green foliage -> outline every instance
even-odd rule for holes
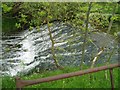
[[[72,48],[73,48],[72,44],[75,44],[80,42],[79,40],[75,40],[76,37],[81,35],[81,33],[78,29],[82,29],[83,33],[86,30],[84,25],[86,22],[86,14],[88,11],[88,3],[79,2],[75,3],[65,2],[66,3],[50,2],[37,2],[33,3],[29,2],[22,2],[24,3],[16,2],[17,3],[12,2],[12,3],[7,2],[2,4],[2,13],[3,17],[2,18],[2,22],[3,32],[12,32],[17,30],[18,29],[24,29],[29,28],[29,30],[32,30],[34,26],[39,32],[39,26],[47,23],[47,18],[49,21],[48,26],[50,27],[55,20],[64,22],[74,26],[77,29],[71,32],[73,36],[69,39],[67,41],[67,45],[68,43],[69,47],[67,47],[69,52],[74,52]],[[109,79],[105,80],[104,76],[104,72],[99,72],[91,75],[94,77],[92,81],[89,80],[89,75],[87,75],[79,77],[75,77],[67,79],[59,80],[60,81],[55,81],[48,83],[39,84],[39,85],[30,86],[30,88],[56,88],[76,88],[74,87],[81,88],[86,88],[84,87],[91,88],[102,88],[100,87],[106,88],[110,88],[110,81]],[[100,29],[100,30],[104,29],[105,33],[107,29],[109,24],[109,20],[108,19],[111,14],[112,14],[114,5],[117,5],[118,10],[115,11],[116,14],[110,19],[114,21],[115,22],[120,22],[120,5],[116,4],[118,3],[106,2],[97,3],[99,2],[94,3],[96,2],[92,3],[91,14],[90,12],[89,22],[92,26],[94,28]],[[66,68],[63,70],[59,70],[52,72],[47,72],[40,74],[36,73],[32,75],[23,77],[21,78],[28,79],[32,79],[39,78],[61,74],[73,71],[79,70],[79,68],[76,68],[78,69],[71,67],[73,68]],[[15,83],[13,78],[11,77],[3,77],[3,87],[6,88],[6,87],[13,88],[15,87]],[[55,54],[55,52],[59,51],[60,52],[65,52],[65,49],[59,47],[55,47],[54,49],[54,41],[52,36],[51,42],[53,40],[53,51],[55,48],[54,56]],[[119,69],[115,69],[114,71],[115,79],[115,87],[118,87],[118,73],[117,75]],[[119,32],[120,31],[116,28],[117,26],[114,27],[113,26],[110,34],[113,34],[115,36],[117,36],[117,32]],[[57,54],[56,59],[60,60],[63,59],[62,55]],[[6,52],[8,52],[11,50],[8,48],[6,48]],[[14,7],[17,5],[20,5],[16,8]],[[91,42],[94,44],[90,39],[89,42]],[[23,64],[25,63],[20,63]]]
[[[13,88],[11,89],[15,88],[15,79],[12,77],[6,76],[2,78],[2,88]]]
[[[2,8],[4,13],[10,12],[9,11],[13,8],[11,7],[10,7],[6,4],[2,4]]]
[[[15,26],[16,22],[17,23],[16,19],[12,18],[8,18],[2,17],[2,33],[7,34],[14,33],[12,32],[17,32],[17,30]],[[11,23],[11,21],[12,21],[12,22]]]
[[[16,28],[20,28],[21,26],[21,24],[19,23],[17,23],[15,24]]]
[[[46,16],[46,12],[44,11],[40,11],[42,12],[38,12],[38,15],[42,16],[40,17]]]
[[[111,20],[116,21],[119,19],[120,19],[120,16],[116,15],[117,16],[113,16],[111,19]]]
[[[33,3],[29,2],[21,3],[21,5],[14,9],[15,5],[19,4],[19,2],[13,3],[14,2],[9,3],[7,2],[2,4],[3,13],[4,17],[10,15],[9,19],[10,18],[15,18],[17,21],[15,25],[18,29],[24,29],[27,25],[27,29],[28,28],[39,26],[46,23],[46,19],[47,15],[48,17],[50,22],[56,20],[60,20],[64,22],[69,23],[74,26],[82,29],[83,31],[84,29],[83,24],[85,23],[86,17],[85,18],[88,7],[87,5],[88,3],[79,2],[79,3],[74,2],[74,3],[67,2],[63,3],[53,2],[37,2]],[[93,27],[95,26],[97,28],[104,28],[108,27],[109,24],[108,19],[109,16],[103,15],[106,14],[112,14],[113,7],[116,5],[117,5],[117,9],[115,13],[117,13],[114,17],[110,18],[112,19],[116,22],[120,22],[119,19],[120,21],[119,9],[120,5],[115,2],[94,2],[92,6],[90,17],[90,23]],[[16,13],[13,17],[13,12],[14,14],[16,11]],[[48,16],[48,12],[49,12],[49,16]]]
[[[26,19],[27,17],[27,15],[21,14],[21,19],[18,21],[25,23],[27,23]]]
[[[89,77],[90,73],[89,75],[78,76],[65,79],[49,82],[39,84],[30,86],[23,88],[26,90],[30,88],[111,88],[111,85],[109,75],[109,71],[107,71],[108,78],[106,80],[105,76],[105,72],[103,71],[99,71],[101,72],[98,72],[91,74],[93,77],[92,81]],[[52,76],[66,73],[77,71],[79,70],[79,66],[78,68],[76,67],[77,68],[71,67],[67,67],[63,70],[50,71],[39,74],[40,73],[35,73],[31,75],[27,76],[23,76],[20,78],[27,80],[29,80],[41,78]],[[12,88],[12,90],[15,89],[15,82],[14,77],[5,77],[7,76],[3,77],[2,82],[2,88]],[[115,88],[120,88],[119,83],[118,84],[119,80],[119,75],[120,69],[118,68],[117,68],[113,70],[114,82]]]

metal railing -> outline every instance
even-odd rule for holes
[[[32,85],[41,83],[53,81],[63,79],[72,77],[77,76],[79,76],[87,74],[96,72],[109,69],[110,73],[111,86],[112,90],[114,90],[114,86],[113,73],[112,74],[113,68],[120,67],[120,63],[116,63],[118,64],[112,64],[104,66],[93,68],[85,70],[78,71],[64,74],[54,76],[43,78],[31,80],[23,80],[19,78],[21,77],[17,77],[15,78],[16,84],[16,90],[21,90],[23,87]]]

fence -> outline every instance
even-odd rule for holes
[[[36,84],[47,82],[58,80],[66,78],[74,77],[75,76],[79,76],[87,74],[96,72],[109,69],[110,73],[110,77],[112,90],[114,90],[114,86],[113,73],[112,74],[113,68],[120,67],[120,63],[116,63],[118,64],[112,64],[104,66],[93,68],[85,70],[78,71],[64,74],[59,75],[55,76],[48,77],[39,79],[31,80],[23,80],[19,78],[21,77],[17,77],[15,78],[16,84],[16,90],[21,90],[23,87]]]

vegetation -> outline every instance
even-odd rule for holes
[[[55,81],[44,83],[39,84],[25,87],[26,89],[24,90],[27,90],[27,88],[111,88],[110,78],[109,77],[109,72],[107,69],[108,78],[106,79],[104,75],[104,71],[97,72],[92,74],[93,78],[93,80],[90,80],[89,78],[89,74],[86,75],[73,77],[65,79]],[[79,70],[79,67],[74,67],[76,68],[65,67],[65,69],[64,70],[60,70],[50,71],[42,73],[35,73],[31,75],[27,76],[20,77],[25,80],[30,80],[34,79],[43,78],[45,77],[57,75],[70,72],[77,71]],[[3,77],[2,83],[2,87],[7,89],[8,88],[14,88],[15,90],[15,82],[14,77]],[[119,75],[120,69],[116,68],[117,69],[113,69],[114,80],[115,88],[120,88],[118,81],[120,80]],[[83,67],[86,68],[88,67]]]
[[[34,27],[47,23],[46,20],[47,15],[47,11],[45,10],[49,9],[50,10],[49,15],[50,22],[57,21],[61,21],[73,24],[75,26],[79,26],[77,27],[82,28],[82,26],[85,20],[86,20],[86,16],[85,14],[87,11],[88,6],[86,5],[89,3],[81,3],[83,2],[77,3],[68,3],[70,2],[65,3],[61,3],[53,2],[55,3],[49,2],[51,3],[45,2],[39,2],[35,3],[27,2],[26,3],[22,2],[12,2],[6,3],[2,3],[3,15],[2,14],[3,21],[4,23],[4,19],[11,19],[16,21],[16,23],[14,23],[15,27],[19,29],[25,29],[30,28],[31,30],[33,26]],[[97,3],[93,3],[92,6],[90,14],[90,21],[89,21],[91,25],[93,25],[97,28],[104,28],[108,26],[109,22],[109,17],[112,13],[113,11],[113,7],[116,6],[115,14],[111,19],[117,22],[120,22],[119,19],[120,21],[119,9],[120,5],[118,3],[114,2],[109,2],[105,3],[101,2],[100,3],[96,2]],[[3,24],[3,33],[5,29],[4,28],[6,24]],[[108,15],[105,15],[106,14]]]
[[[81,70],[82,68],[84,59],[85,55],[84,56],[86,44],[87,40],[86,41],[87,37],[88,31],[89,17],[90,12],[92,5],[92,1],[91,3],[90,1],[89,6],[86,16],[87,17],[86,20],[86,25],[84,38],[83,45],[82,56],[80,68],[81,66]]]
[[[90,41],[94,44],[92,40],[88,40],[88,34],[92,32],[104,32],[112,35],[116,38],[117,38],[117,34],[119,30],[120,29],[112,30],[113,26],[113,24],[120,23],[120,6],[119,2],[99,2],[101,3],[95,2],[90,2],[86,3],[82,2],[77,3],[64,2],[66,3],[50,2],[33,2],[35,3],[27,2],[5,2],[3,3],[2,4],[2,23],[3,33],[7,34],[15,32],[19,32],[27,29],[32,30],[35,26],[38,30],[40,25],[41,26],[45,24],[47,24],[50,40],[52,44],[51,49],[52,57],[54,61],[55,66],[60,69],[64,69],[62,70],[57,70],[53,72],[47,71],[44,73],[33,73],[32,75],[28,76],[22,76],[22,78],[27,79],[32,79],[39,78],[56,75],[56,74],[60,74],[64,73],[78,70],[83,69],[85,68],[83,64],[83,63],[85,56],[85,51],[86,47]],[[82,52],[82,57],[81,61],[80,66],[79,68],[71,68],[65,67],[63,68],[60,64],[59,66],[58,59],[63,57],[61,56],[56,56],[54,52],[58,49],[62,51],[64,51],[64,49],[59,48],[55,48],[55,42],[51,32],[52,31],[50,27],[51,27],[53,22],[56,22],[54,21],[62,22],[66,23],[73,26],[73,27],[77,28],[77,30],[72,32],[73,34],[72,40],[75,36],[80,36],[80,29],[82,32],[83,43]],[[33,88],[61,88],[75,88],[73,87],[81,88],[85,87],[90,88],[101,88],[101,87],[105,88],[109,88],[111,87],[109,78],[105,78],[105,73],[108,75],[108,72],[106,72],[101,71],[92,75],[92,79],[87,75],[79,77],[75,77],[67,79],[52,82],[38,85],[30,86]],[[7,76],[3,77],[3,88],[13,88],[15,87],[15,83],[13,79],[13,77],[5,77]],[[99,48],[100,50],[99,52],[94,55],[96,55],[95,57],[91,57],[92,61],[92,64],[90,68],[93,68],[95,63],[97,59],[101,54],[103,51],[104,53],[104,47],[100,46]],[[118,75],[119,69],[115,69],[114,71],[115,81],[115,87],[117,88],[119,87],[118,82]],[[108,64],[111,58],[114,51],[114,48],[113,50],[110,54],[110,56],[108,59]],[[71,45],[73,42],[70,38],[67,42]],[[89,24],[90,24],[94,29],[89,29]],[[80,41],[73,41],[77,43]],[[5,50],[8,51],[10,50]]]

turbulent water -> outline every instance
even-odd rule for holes
[[[47,25],[43,25],[45,26],[40,27],[40,30],[34,29],[30,31],[26,30],[18,34],[16,34],[9,36],[2,36],[2,58],[0,61],[1,66],[0,70],[1,70],[0,74],[3,75],[10,75],[12,76],[20,74],[26,74],[30,72],[31,71],[36,71],[45,70],[54,69],[55,66],[54,63],[51,53],[51,44],[50,38],[48,32]],[[82,31],[67,24],[61,23],[54,23],[52,27],[51,26],[52,35],[56,43],[55,44],[55,52],[60,65],[67,66],[79,66],[81,61],[82,53],[83,35]],[[99,51],[100,46],[101,47],[105,47],[105,51],[100,56],[96,64],[106,62],[109,57],[111,52],[112,52],[113,48],[115,48],[115,50],[110,61],[112,63],[114,63],[118,61],[117,56],[118,56],[116,44],[117,44],[112,36],[106,34],[101,32],[101,33],[95,32],[97,33],[91,33],[87,36],[89,36],[89,38],[87,38],[88,44],[87,42],[85,53],[85,57],[84,64],[89,65],[91,64],[91,61]],[[92,42],[91,40],[92,38]]]

